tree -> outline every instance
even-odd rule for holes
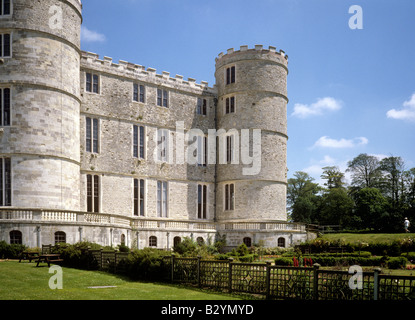
[[[381,172],[379,168],[379,161],[377,157],[364,154],[360,154],[351,161],[348,162],[348,168],[345,172],[351,172],[352,181],[352,185],[358,189],[363,188],[368,188],[375,187],[378,183],[380,178]]]
[[[380,171],[381,169],[383,174],[382,183],[382,188],[385,194],[390,197],[393,208],[396,209],[398,208],[398,203],[403,191],[402,176],[404,169],[404,163],[401,157],[396,157],[392,156],[382,159],[380,162]]]
[[[344,174],[340,171],[338,167],[334,166],[326,166],[328,167],[323,167],[323,172],[321,176],[322,180],[323,179],[328,181],[324,184],[326,185],[328,189],[337,188],[343,188],[344,186]]]
[[[291,219],[296,222],[311,223],[316,222],[315,217],[319,199],[317,195],[320,192],[321,188],[318,184],[313,182],[314,179],[304,172],[299,171],[294,173],[294,178],[288,179],[287,194],[287,203],[290,207],[291,215]]]
[[[320,224],[327,225],[339,225],[344,228],[349,226],[351,221],[353,207],[354,205],[353,201],[347,192],[346,188],[329,188],[323,195],[321,201],[321,205],[318,219],[319,219]]]
[[[361,222],[361,226],[356,226],[361,229],[372,228],[370,229],[381,230],[385,218],[389,216],[387,212],[388,205],[388,201],[381,193],[378,188],[363,188],[355,194],[355,206],[354,215],[358,217]]]

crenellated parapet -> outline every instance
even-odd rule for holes
[[[175,75],[173,78],[168,71],[163,71],[158,74],[156,69],[129,62],[120,59],[117,64],[111,57],[104,56],[102,60],[96,53],[82,51],[81,56],[81,68],[90,69],[105,73],[116,75],[120,77],[132,79],[133,80],[145,82],[185,91],[193,91],[197,93],[203,92],[205,94],[215,94],[216,90],[215,86],[210,88],[208,82],[204,81],[197,83],[195,79],[189,77],[186,81],[182,75]]]
[[[242,45],[238,51],[233,48],[229,48],[225,53],[221,52],[215,60],[217,69],[226,64],[232,63],[240,60],[259,59],[272,61],[284,67],[288,71],[288,55],[282,50],[277,51],[277,48],[273,46],[269,46],[267,50],[263,45],[256,45],[251,49],[246,45]]]

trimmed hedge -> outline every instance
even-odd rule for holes
[[[26,250],[28,248],[24,245],[18,244],[9,244],[4,241],[0,241],[0,258],[3,259],[17,259],[20,257],[20,253]]]

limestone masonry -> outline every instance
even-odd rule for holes
[[[308,239],[304,224],[288,223],[286,213],[287,93],[288,56],[281,50],[256,44],[253,48],[242,46],[237,50],[230,49],[216,57],[215,85],[176,75],[124,61],[115,62],[109,57],[100,58],[97,54],[81,51],[80,34],[82,19],[82,5],[80,0],[0,0],[0,240],[34,247],[61,242],[73,243],[87,241],[115,247],[121,243],[134,248],[152,247],[168,249],[188,236],[201,243],[213,243],[218,236],[225,236],[228,248],[242,244],[287,247]]]

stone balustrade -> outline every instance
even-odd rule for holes
[[[36,223],[40,222],[57,223],[69,223],[82,225],[113,226],[128,228],[139,230],[166,230],[187,231],[191,230],[226,231],[275,231],[306,232],[306,225],[304,224],[281,221],[254,222],[250,221],[222,221],[218,222],[208,221],[183,220],[164,218],[131,217],[101,213],[82,212],[53,209],[39,209],[35,208],[31,209],[24,208],[0,208],[0,223],[8,221],[31,222]]]

